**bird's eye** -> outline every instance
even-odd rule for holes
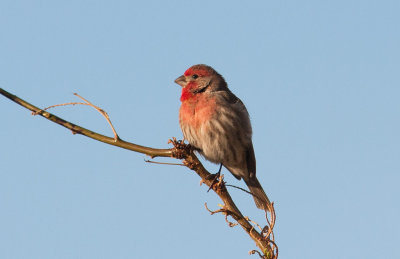
[[[199,75],[196,74],[192,75],[193,80],[194,79],[197,79],[199,77],[197,76]]]

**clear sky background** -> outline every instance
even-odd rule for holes
[[[0,86],[39,107],[79,100],[72,94],[76,92],[108,111],[121,138],[136,143],[159,148],[168,148],[168,138],[182,136],[178,122],[180,87],[172,82],[193,64],[204,63],[212,66],[225,77],[231,89],[246,104],[252,119],[258,178],[275,204],[277,215],[276,238],[281,258],[399,258],[400,226],[400,147],[400,79],[400,1],[392,1],[150,1],[17,1],[2,0],[0,6]],[[209,215],[203,203],[216,210],[220,201],[204,186],[199,186],[199,177],[184,167],[149,164],[144,162],[145,155],[117,148],[77,135],[40,117],[31,116],[30,112],[0,96],[1,121],[0,170],[0,258],[257,258],[246,253],[256,247],[240,227],[229,228],[221,215]],[[95,110],[85,106],[52,109],[56,115],[98,132],[113,136],[106,122]],[[233,189],[232,194],[240,207],[247,215],[261,223],[262,215],[248,195]],[[243,186],[225,170],[227,183]],[[215,172],[219,166],[205,163],[210,171]],[[159,161],[178,162],[171,159],[155,159]]]

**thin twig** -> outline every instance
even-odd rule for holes
[[[251,255],[256,254],[259,254],[257,255],[261,258],[265,258],[266,257],[262,255],[259,251],[255,250],[253,250],[249,251],[250,256]]]
[[[247,216],[245,217],[246,219],[247,220],[252,223],[254,223],[252,224],[258,227],[261,232],[262,230],[262,229],[260,225],[259,224],[252,220]]]
[[[172,165],[181,166],[185,166],[184,164],[174,163],[161,162],[148,160],[145,159],[144,161],[148,163],[158,164],[167,165]]]
[[[45,111],[52,108],[61,106],[74,105],[90,105],[86,103],[76,102],[69,102],[71,103],[66,103],[53,105],[45,108],[39,111],[33,112],[32,111],[32,115],[38,115],[41,111]]]
[[[208,208],[207,203],[205,203],[205,207],[210,213],[212,215],[219,213],[223,213],[227,211],[223,209],[220,209],[213,211]]]
[[[254,196],[252,193],[240,187],[228,184],[225,185],[228,187],[232,187],[238,189],[251,195]]]
[[[233,213],[231,212],[225,208],[221,205],[222,208],[218,210],[213,211],[208,208],[207,203],[205,203],[206,210],[207,209],[210,213],[211,215],[219,213],[223,213],[225,217],[225,221],[227,222],[229,227],[234,227],[238,225],[238,223],[234,223],[229,221],[227,217]]]
[[[103,115],[109,124],[114,134],[114,138],[115,142],[119,139],[119,137],[109,117],[109,116],[106,111],[105,111],[99,107],[93,104],[89,101],[84,98],[78,94],[76,93],[74,93],[74,95],[85,101],[87,104],[96,109],[99,113]]]
[[[105,111],[101,108],[93,104],[89,101],[78,94],[76,93],[74,93],[74,95],[81,99],[85,101],[85,103],[79,102],[73,102],[60,104],[52,105],[50,106],[35,112],[32,112],[32,115],[38,115],[41,111],[45,111],[50,109],[53,108],[62,106],[73,105],[85,105],[93,107],[95,109],[106,119],[110,126],[113,132],[115,143],[119,138],[119,137],[106,111]]]
[[[267,239],[270,239],[269,237],[271,236],[271,240],[274,241],[274,235],[273,231],[275,224],[276,216],[274,207],[274,203],[273,202],[270,204],[271,220],[268,219],[268,215],[266,211],[265,216],[265,217],[269,227],[266,236]]]

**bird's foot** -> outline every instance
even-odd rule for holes
[[[207,178],[207,180],[211,180],[212,178],[212,182],[207,192],[208,192],[212,189],[213,189],[215,185],[219,183],[222,179],[223,178],[220,178],[221,175],[219,171],[218,173],[209,175]]]
[[[217,183],[219,184],[222,180],[223,182],[223,174],[221,177],[222,164],[221,162],[218,172],[216,174],[212,174],[207,177],[207,180],[213,179],[213,180],[207,192],[209,192]]]

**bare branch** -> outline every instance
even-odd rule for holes
[[[219,213],[224,213],[226,222],[232,227],[237,224],[228,221],[227,216],[232,217],[253,240],[261,252],[253,250],[249,253],[253,254],[257,253],[261,258],[276,259],[278,255],[278,248],[274,240],[273,230],[276,218],[274,208],[272,203],[270,208],[271,214],[271,220],[268,219],[268,214],[266,211],[266,218],[268,226],[264,227],[262,231],[256,231],[254,225],[261,229],[259,225],[243,215],[232,199],[228,191],[224,182],[221,177],[217,184],[214,184],[214,177],[206,170],[194,153],[193,149],[182,141],[174,139],[168,141],[175,147],[168,149],[157,149],[143,146],[124,141],[119,138],[115,139],[102,135],[79,126],[65,120],[35,106],[0,88],[0,93],[11,100],[37,114],[70,130],[75,134],[80,134],[99,141],[133,151],[145,154],[154,157],[170,157],[183,160],[183,165],[196,172],[202,178],[201,183],[205,183],[209,187],[218,195],[223,202],[222,208],[216,211],[212,211],[207,208],[212,214]],[[105,112],[97,106],[93,106],[101,113]],[[82,98],[86,103],[91,103]],[[241,189],[241,188],[233,186],[233,187]],[[116,136],[116,132],[113,130]]]
[[[143,146],[124,141],[121,138],[116,141],[112,138],[103,135],[89,130],[67,121],[57,116],[40,109],[33,105],[6,91],[0,87],[0,94],[1,94],[18,104],[45,118],[66,128],[71,130],[75,134],[80,134],[99,141],[112,145],[133,151],[141,153],[148,155],[153,158],[156,157],[172,157],[172,149],[157,149]]]

